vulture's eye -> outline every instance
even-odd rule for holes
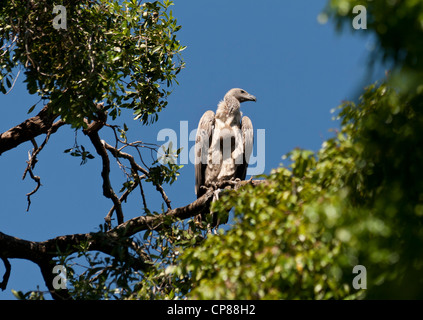
[[[246,92],[243,90],[241,90],[241,93],[244,94]]]

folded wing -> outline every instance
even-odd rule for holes
[[[208,157],[208,151],[211,143],[213,131],[215,120],[215,113],[210,110],[205,112],[199,122],[196,136],[195,149],[195,191],[198,198],[205,194],[205,190],[201,188],[205,183],[205,172],[207,167]]]
[[[252,153],[254,141],[253,125],[249,117],[245,116],[242,119],[241,127],[243,142],[244,150],[244,154],[242,163],[238,165],[236,172],[235,178],[238,178],[245,181],[249,161]]]

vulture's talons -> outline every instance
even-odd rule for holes
[[[209,190],[209,188],[203,185],[199,187],[201,188],[199,189],[208,190]]]
[[[234,181],[233,187],[234,186],[236,188],[237,188],[239,184],[242,180],[240,178],[236,178]]]
[[[226,184],[230,186],[235,187],[238,183],[242,181],[240,178],[233,178],[231,179],[223,182]]]
[[[218,189],[214,191],[214,194],[213,201],[215,201],[219,200],[219,195],[222,190],[220,189]]]

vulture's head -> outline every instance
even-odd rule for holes
[[[240,102],[241,103],[247,101],[256,101],[256,97],[250,94],[244,90],[239,88],[235,88],[230,90],[225,94],[224,100],[232,99],[234,98]]]

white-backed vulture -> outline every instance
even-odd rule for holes
[[[256,97],[241,89],[235,88],[228,91],[218,106],[216,114],[210,110],[205,112],[200,120],[196,136],[195,155],[195,191],[198,198],[205,194],[207,187],[216,186],[216,184],[224,181],[240,179],[245,180],[249,159],[252,152],[254,136],[253,135],[253,128],[251,120],[245,116],[243,118],[240,109],[240,103],[247,101],[256,101]]]

